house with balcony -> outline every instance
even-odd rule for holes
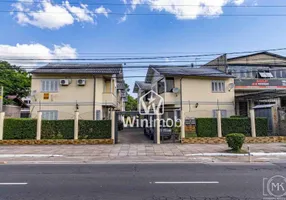
[[[32,77],[30,111],[32,118],[36,117],[38,111],[42,111],[42,115],[43,119],[51,120],[64,119],[69,119],[73,118],[74,112],[79,110],[80,116],[79,114],[80,119],[93,120],[110,119],[112,110],[124,110],[126,98],[123,76],[122,64],[118,64],[70,63],[52,63],[45,66],[37,68],[38,69],[31,71]]]
[[[260,106],[265,105],[270,106],[272,105],[284,110],[286,109],[286,57],[276,54],[268,52],[260,52],[258,53],[229,58],[226,54],[219,57],[206,64],[201,68],[208,68],[217,69],[223,72],[235,76],[235,83],[236,115],[244,116],[248,116],[250,108],[255,108],[255,106]]]
[[[138,105],[137,109],[139,109],[139,101],[140,97],[141,97],[146,94],[147,94],[144,98],[144,100],[146,103],[151,96],[151,94],[148,94],[151,89],[151,85],[150,83],[146,83],[143,81],[135,81],[133,92],[133,93],[137,93],[137,103],[138,101],[137,107]]]
[[[164,118],[179,119],[181,114],[181,110],[184,111],[186,118],[209,117],[216,117],[217,109],[221,110],[222,116],[227,117],[234,115],[234,89],[233,91],[234,81],[233,76],[222,72],[216,69],[202,69],[190,67],[172,66],[165,66],[151,65],[148,70],[145,81],[144,83],[135,83],[134,92],[138,93],[139,97],[147,91],[147,89],[154,91],[164,99]],[[139,84],[147,85],[148,88],[144,88]]]

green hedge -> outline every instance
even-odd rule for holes
[[[242,133],[246,136],[251,136],[251,126],[250,119],[248,118],[222,118],[222,132],[223,136],[225,136],[230,133]],[[200,137],[217,137],[217,119],[215,118],[197,118],[196,121],[196,128],[197,136]],[[256,130],[257,136],[267,136],[268,134],[267,118],[256,118]]]
[[[42,121],[42,125],[41,138],[44,139],[73,139],[74,135],[74,120],[44,120]]]
[[[217,137],[217,122],[216,118],[197,118],[196,121],[196,128],[197,136],[200,137]]]
[[[222,118],[222,135],[225,136],[229,134],[230,133],[242,133],[246,136],[251,136],[251,128],[250,119],[248,118]]]
[[[4,131],[3,138],[4,140],[19,139],[35,139],[36,137],[36,131],[37,121],[32,119],[15,119],[9,118],[11,119],[5,119],[4,122]]]
[[[80,120],[79,123],[79,138],[82,139],[107,139],[111,138],[111,120],[102,120],[98,121]]]
[[[36,139],[36,131],[37,121],[34,119],[5,119],[4,124],[4,136],[3,136],[5,140],[20,139]],[[42,126],[41,139],[73,139],[74,135],[74,120],[42,120]],[[79,120],[79,139],[107,139],[111,138],[111,120],[92,121],[84,120]]]

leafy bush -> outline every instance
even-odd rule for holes
[[[222,118],[222,135],[225,136],[229,134],[230,133],[242,133],[246,136],[251,136],[251,126],[250,119],[248,118]]]
[[[242,133],[246,136],[251,136],[251,125],[250,118],[222,118],[222,132],[223,136],[226,136],[227,134],[237,132]],[[200,137],[217,137],[217,119],[215,118],[197,118],[196,121],[196,128],[197,136]],[[268,134],[268,129],[267,118],[256,118],[256,130],[257,136],[267,136]]]
[[[79,138],[92,139],[107,139],[111,138],[111,120],[102,120],[98,121],[86,120],[80,120],[79,123]]]
[[[37,120],[33,119],[5,119],[4,124],[4,140],[21,139],[36,139]],[[74,139],[74,120],[43,120],[42,124],[41,139]],[[107,139],[111,138],[111,120],[92,121],[80,120],[79,123],[79,139]]]
[[[241,150],[243,144],[245,140],[245,135],[241,133],[231,133],[226,136],[226,140],[228,145],[233,151],[237,151]]]
[[[37,121],[33,119],[17,119],[9,118],[4,120],[4,133],[3,138],[4,140],[21,139],[35,139],[36,137],[36,131]]]
[[[41,138],[44,139],[73,139],[74,137],[74,120],[44,120],[42,121],[42,125]]]
[[[215,118],[197,118],[196,121],[196,126],[197,136],[200,137],[217,137],[217,119]]]
[[[240,116],[234,115],[235,116],[230,116],[230,118],[246,118],[244,116]]]

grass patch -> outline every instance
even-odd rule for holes
[[[226,153],[231,153],[240,154],[244,154],[249,153],[245,150],[241,149],[236,151],[231,149],[227,150],[226,149]]]
[[[193,138],[197,137],[197,134],[193,132],[186,132],[185,135],[186,138]]]

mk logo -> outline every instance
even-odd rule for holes
[[[163,97],[162,97],[152,90],[150,91],[141,97],[140,96],[139,103],[139,113],[142,115],[163,115],[164,113],[164,101]],[[146,102],[144,101],[146,98],[147,96],[147,100]]]

